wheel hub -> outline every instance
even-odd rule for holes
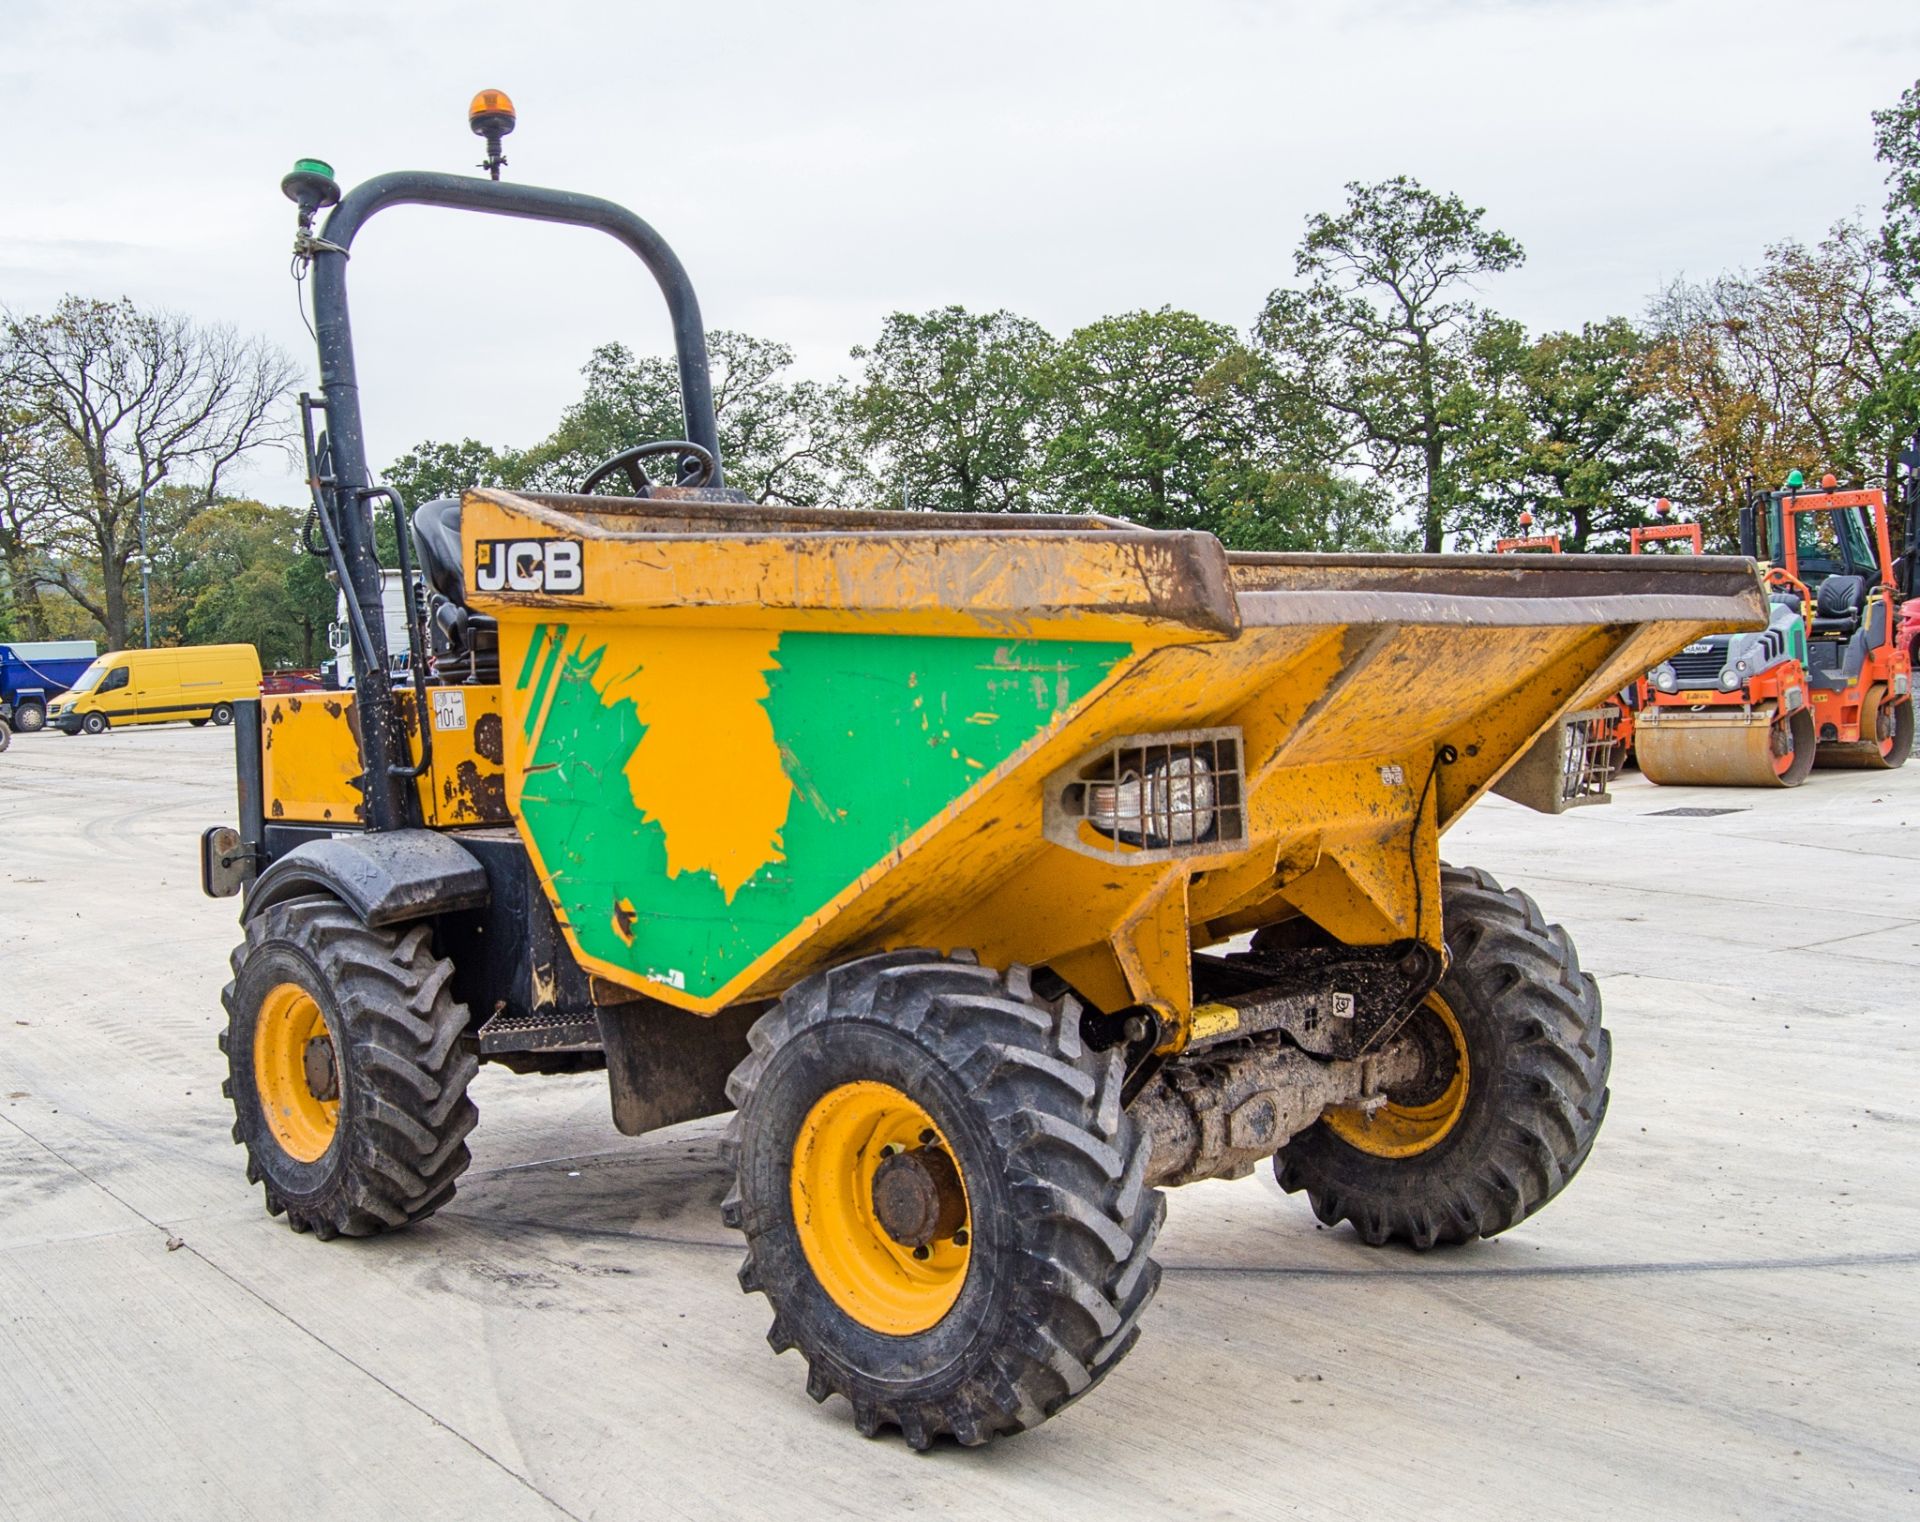
[[[336,1055],[322,1009],[311,993],[297,983],[285,982],[270,989],[258,1007],[252,1039],[254,1080],[263,1116],[277,1144],[294,1160],[305,1163],[317,1162],[331,1147],[338,1128],[339,1080]]]
[[[948,1239],[965,1226],[967,1203],[956,1166],[944,1148],[926,1145],[916,1149],[896,1152],[886,1158],[875,1172],[872,1189],[874,1215],[881,1226],[894,1241],[909,1248],[927,1248],[936,1240]]]
[[[1323,1120],[1340,1140],[1371,1156],[1396,1159],[1415,1156],[1438,1145],[1451,1132],[1465,1110],[1470,1080],[1470,1065],[1464,1035],[1456,1017],[1436,989],[1408,1020],[1407,1033],[1421,1043],[1423,1074],[1415,1082],[1390,1092],[1382,1105],[1330,1108]]]
[[[339,1096],[338,1077],[334,1050],[330,1037],[323,1034],[312,1038],[306,1044],[303,1056],[303,1067],[307,1086],[314,1098],[323,1101],[336,1100]]]
[[[967,1181],[931,1114],[902,1090],[875,1080],[857,1079],[832,1088],[813,1105],[794,1139],[791,1163],[791,1197],[796,1233],[818,1284],[844,1313],[865,1327],[888,1335],[911,1336],[933,1327],[952,1309],[966,1279],[972,1251]]]

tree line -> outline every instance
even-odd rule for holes
[[[1528,512],[1571,551],[1617,550],[1664,496],[1699,516],[1713,545],[1730,549],[1739,502],[1793,468],[1891,486],[1901,445],[1920,421],[1920,82],[1872,120],[1889,196],[1877,227],[1853,219],[1768,246],[1751,269],[1669,283],[1638,312],[1532,334],[1488,299],[1526,251],[1482,209],[1405,177],[1348,186],[1342,206],[1309,218],[1287,284],[1274,289],[1244,331],[1170,306],[1106,317],[1059,337],[1020,314],[953,307],[887,316],[848,380],[801,378],[786,344],[722,328],[708,335],[727,481],[761,503],[974,512],[1088,512],[1216,533],[1232,547],[1269,550],[1484,549]],[[95,632],[111,646],[138,642],[142,516],[156,642],[249,639],[271,664],[312,664],[333,597],[319,564],[299,549],[302,510],[229,499],[221,478],[247,452],[286,445],[293,363],[260,341],[129,305],[69,297],[46,315],[6,315],[0,342],[0,638]],[[599,461],[642,440],[683,434],[675,362],[607,342],[587,359],[581,393],[538,443],[422,441],[390,466],[385,479],[413,504],[478,485],[568,491]]]

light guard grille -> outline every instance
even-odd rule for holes
[[[1566,748],[1562,774],[1562,800],[1567,807],[1606,800],[1615,766],[1618,720],[1617,711],[1609,707],[1577,713],[1566,718]]]
[[[1116,739],[1047,779],[1045,801],[1046,838],[1088,855],[1131,865],[1230,854],[1245,846],[1246,832],[1242,735],[1238,728],[1222,728],[1131,735]]]

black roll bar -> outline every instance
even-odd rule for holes
[[[407,780],[426,764],[430,717],[422,706],[423,755],[413,766],[404,724],[392,695],[383,618],[368,620],[363,609],[381,606],[381,580],[369,507],[376,491],[367,463],[346,289],[346,274],[352,242],[369,218],[394,205],[427,205],[585,227],[607,232],[634,252],[652,273],[669,308],[680,373],[686,437],[711,452],[717,464],[710,485],[724,484],[704,327],[692,283],[674,251],[648,223],[614,202],[577,193],[430,171],[402,171],[373,177],[348,192],[332,210],[317,238],[305,238],[301,251],[312,259],[314,323],[327,424],[329,496],[338,518],[335,554],[348,573],[343,584],[357,636],[365,638],[374,657],[364,669],[379,679],[356,683],[367,824],[375,830],[401,828],[421,823],[417,794]]]

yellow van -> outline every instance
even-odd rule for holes
[[[234,702],[259,696],[261,671],[256,649],[247,643],[115,651],[99,656],[85,671],[69,691],[49,704],[47,722],[68,734],[100,734],[112,726],[185,720],[195,725],[232,723]]]

